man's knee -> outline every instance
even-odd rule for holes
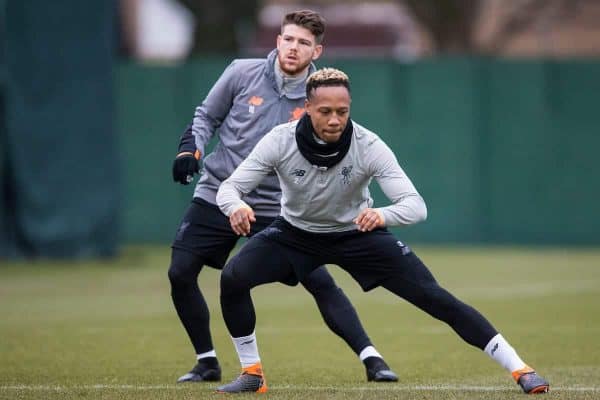
[[[302,281],[302,285],[313,295],[317,295],[321,293],[325,293],[335,291],[342,291],[337,286],[333,278],[323,265],[315,270],[310,274]]]
[[[232,295],[241,291],[249,291],[251,288],[249,284],[244,280],[242,279],[235,273],[236,265],[236,258],[234,257],[225,267],[222,272],[220,277],[221,297],[226,297]]]
[[[177,249],[172,249],[171,263],[168,272],[168,277],[170,282],[173,287],[183,286],[187,286],[195,284],[199,273],[203,264],[199,257],[188,251]]]

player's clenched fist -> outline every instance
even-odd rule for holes
[[[251,224],[256,221],[256,219],[253,210],[249,207],[245,206],[236,210],[231,214],[229,218],[231,227],[234,232],[238,235],[247,236],[250,232]]]
[[[173,162],[172,168],[172,172],[173,180],[180,183],[184,185],[188,185],[192,181],[195,174],[199,173],[199,166],[198,164],[199,154],[198,150],[195,154],[190,152],[185,152],[179,153]]]

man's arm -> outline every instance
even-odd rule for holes
[[[382,219],[380,226],[398,226],[411,225],[427,219],[427,209],[424,201],[409,178],[402,169],[397,161],[395,156],[389,147],[380,140],[375,141],[372,145],[374,150],[368,153],[371,155],[372,175],[376,180],[384,193],[392,203],[388,206],[374,209]]]
[[[196,149],[204,155],[206,146],[229,113],[238,89],[238,81],[241,74],[237,66],[237,62],[233,61],[225,70],[213,86],[204,100],[201,105],[196,108],[191,129],[195,140]]]
[[[199,172],[198,162],[203,154],[206,146],[211,139],[222,122],[229,112],[235,93],[236,82],[234,82],[234,61],[226,69],[214,85],[202,104],[196,108],[193,123],[187,126],[180,140],[178,153],[173,163],[172,169],[173,181],[186,185],[193,181],[193,175]]]
[[[192,133],[192,124],[188,124],[180,139],[179,147],[178,150],[178,154],[185,153],[189,153],[193,154],[200,151],[196,149],[195,139]]]
[[[189,184],[193,179],[194,174],[199,172],[199,167],[198,162],[201,156],[200,151],[196,149],[195,141],[192,132],[192,125],[189,124],[181,137],[177,155],[173,162],[172,171],[173,180],[185,185]]]

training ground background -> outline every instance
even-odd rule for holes
[[[171,303],[167,275],[170,251],[166,246],[127,247],[116,260],[108,262],[3,262],[0,271],[0,399],[186,399],[223,398],[214,392],[215,383],[176,385],[175,380],[194,365],[194,354]],[[518,399],[524,396],[507,373],[481,352],[463,343],[449,327],[380,289],[365,294],[339,267],[329,268],[354,303],[374,343],[401,378],[398,384],[367,384],[362,365],[342,341],[327,330],[311,297],[299,287],[291,288],[276,283],[253,291],[258,317],[258,340],[270,391],[262,397],[281,399]],[[547,399],[600,399],[600,249],[441,247],[415,246],[417,253],[424,259],[444,287],[485,314],[533,367],[550,380],[552,387]],[[218,299],[218,273],[207,267],[199,279],[211,310],[213,338],[223,369],[223,381],[235,378],[240,368],[221,316]]]

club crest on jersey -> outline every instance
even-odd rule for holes
[[[342,183],[346,185],[350,184],[353,175],[352,172],[353,166],[351,165],[352,166],[347,166],[342,168],[341,172],[342,178]]]
[[[290,175],[294,177],[294,183],[297,184],[298,184],[303,180],[306,173],[306,170],[300,169],[294,169],[294,170],[290,172]]]
[[[248,102],[249,106],[249,110],[248,108],[249,113],[254,114],[255,110],[255,107],[259,106],[263,104],[264,99],[258,96],[252,96],[249,100]]]
[[[291,116],[289,120],[289,122],[297,120],[301,118],[305,110],[305,109],[300,107],[296,107],[295,109],[290,112]]]

